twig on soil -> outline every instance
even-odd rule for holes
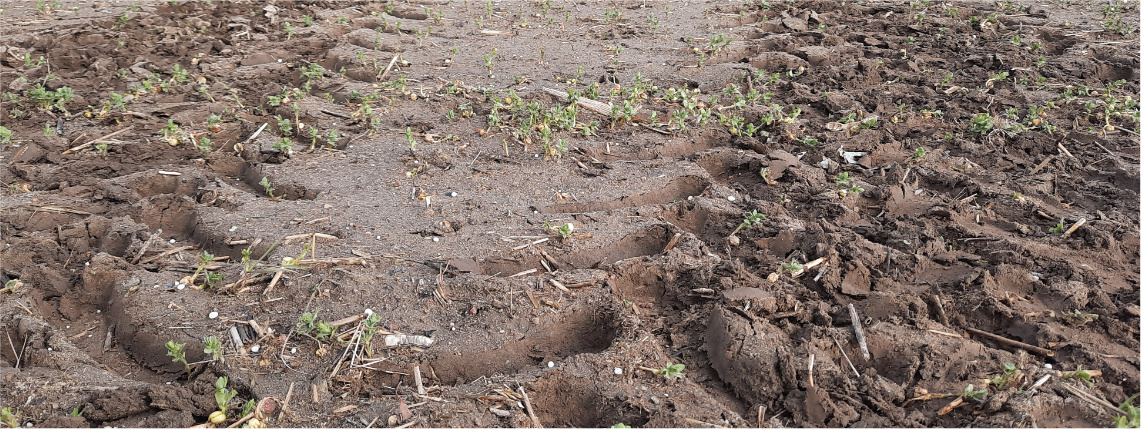
[[[1054,159],[1056,155],[1050,155],[1033,169],[1028,174],[1033,175],[1037,173],[1043,168],[1050,162]]]
[[[163,252],[158,255],[153,256],[142,261],[141,264],[146,264],[170,255],[183,251],[196,249],[196,246],[183,246],[172,249]]]
[[[675,233],[671,239],[663,249],[661,253],[664,254],[671,250],[677,243],[681,237],[681,233]]]
[[[926,331],[933,333],[945,336],[956,338],[964,338],[962,335],[950,332],[943,331],[931,329],[929,329]]]
[[[15,348],[14,343],[11,338],[10,334],[6,328],[5,330],[5,335],[6,335],[10,345],[10,347],[13,353],[13,355],[17,356],[17,361],[15,366],[13,367],[18,370],[20,361],[19,354]]]
[[[81,215],[91,215],[92,213],[87,212],[83,211],[65,208],[48,206],[43,206],[39,207],[36,207],[36,212],[42,211],[46,212],[61,213],[67,213]]]
[[[1066,231],[1062,234],[1061,238],[1068,238],[1077,228],[1081,226],[1086,222],[1086,218],[1082,217],[1073,225]]]
[[[936,312],[939,317],[941,322],[946,326],[950,326],[948,318],[943,307],[941,297],[937,294],[933,296],[933,301],[935,304]]]
[[[1045,356],[1054,356],[1054,352],[1050,350],[1003,337],[998,335],[972,328],[967,327],[966,330],[971,333],[977,335],[990,339],[996,342],[1022,349],[1034,353]]]
[[[815,354],[810,354],[808,365],[808,369],[807,380],[809,387],[814,387],[813,371],[814,367],[815,359]]]
[[[518,277],[527,275],[532,274],[538,271],[538,269],[537,268],[533,268],[508,276],[510,278]]]
[[[570,290],[564,285],[560,282],[554,279],[548,279],[549,283],[556,288],[565,293],[569,295],[570,294]]]
[[[724,426],[717,425],[712,423],[702,421],[690,418],[683,419],[688,423],[696,425],[700,425],[705,427],[718,428],[724,428]]]
[[[289,387],[283,404],[280,413],[283,417],[287,411],[291,398],[294,388],[294,382],[291,382]]]
[[[131,129],[131,127],[127,127],[122,129],[92,140],[86,143],[67,149],[60,154],[66,155],[74,153],[82,149],[97,143],[98,142],[121,134]]]
[[[1122,411],[1105,400],[1081,389],[1074,387],[1067,383],[1061,382],[1060,385],[1068,391],[1081,399],[1096,405],[1104,407],[1114,412],[1121,413]]]
[[[264,129],[268,126],[268,122],[260,126],[259,129],[249,136],[246,140],[241,143],[234,145],[235,152],[240,152],[241,148],[247,143],[257,138]]]
[[[383,80],[391,70],[398,58],[400,58],[400,54],[396,54],[391,60],[382,73],[377,76],[377,81]]]
[[[1057,146],[1060,152],[1064,154],[1068,157],[1071,158],[1075,158],[1060,141],[1057,145]]]
[[[1091,140],[1091,142],[1104,151],[1109,155],[1116,161],[1120,161],[1120,159],[1117,154],[1114,153],[1104,146],[1095,140]],[[1074,139],[1071,139],[1074,141],[1080,143],[1082,143]]]
[[[809,270],[819,265],[828,259],[825,257],[821,257],[811,261],[804,264],[801,269],[791,274],[791,278],[795,278],[799,277]]]
[[[860,374],[846,353],[843,348],[835,337],[831,337],[847,363],[857,378],[860,378]]]
[[[268,296],[268,294],[274,287],[279,281],[284,274],[285,270],[280,270],[275,273],[266,289],[263,292],[263,296]]]
[[[585,97],[580,97],[576,99],[576,104],[600,114],[606,117],[610,117],[612,113],[612,106],[604,103],[589,99]],[[569,95],[565,92],[549,88],[543,88],[544,91],[559,98],[564,101],[569,100]],[[635,108],[633,113],[636,114],[639,108]]]
[[[523,386],[519,385],[519,392],[521,393],[526,411],[532,422],[535,428],[541,428],[543,427],[534,411],[533,407],[530,402],[528,394],[524,390]]]
[[[258,413],[251,412],[240,419],[227,427],[228,428],[236,428],[240,426],[254,417]]]
[[[417,394],[423,396],[427,393],[424,387],[419,365],[415,365],[413,369],[413,376],[417,391]]]
[[[155,231],[144,243],[136,257],[132,260],[131,264],[138,264],[139,261],[148,249],[152,242],[163,232],[161,228]]]
[[[408,428],[412,426],[417,423],[418,423],[418,419],[413,419],[399,426],[394,427],[394,429],[403,429]]]
[[[513,248],[510,250],[521,250],[527,247],[534,245],[540,244],[544,242],[549,241],[549,238],[543,238],[538,240],[536,240]]]
[[[544,250],[540,249],[539,253],[545,260],[551,264],[551,268],[556,271],[559,269],[560,263],[552,256]]]
[[[848,304],[849,315],[852,320],[852,325],[855,336],[860,347],[861,353],[865,361],[870,361],[870,353],[867,346],[867,342],[863,330],[862,323],[856,310],[853,304]]]

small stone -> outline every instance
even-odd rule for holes
[[[176,242],[176,240],[172,238],[169,242],[172,244],[175,244]]]
[[[185,289],[186,285],[187,284],[182,283],[178,283],[176,286],[177,291],[178,290],[182,290]]]
[[[553,361],[548,361],[548,365],[547,363],[548,368],[554,368],[555,364]]]
[[[255,344],[251,347],[250,351],[253,353],[258,353],[260,350],[260,346],[259,344]]]
[[[435,242],[440,242],[439,237],[432,237],[432,240]]]
[[[739,245],[740,243],[740,238],[734,235],[728,237],[728,241],[730,245],[735,246]]]
[[[218,317],[219,313],[217,311],[213,311],[208,314],[208,318],[211,319],[215,319]]]
[[[731,195],[729,196],[727,196],[726,199],[731,202],[735,201],[736,199],[736,197]]]
[[[295,347],[291,348],[290,353],[292,354],[296,354],[297,350],[297,349],[298,348]]]
[[[614,374],[617,375],[621,375],[623,374],[623,370],[621,367],[618,367],[614,368]]]

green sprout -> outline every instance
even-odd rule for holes
[[[973,384],[969,384],[964,390],[961,396],[968,399],[981,403],[986,399],[990,392],[986,388],[975,389]]]
[[[986,134],[992,131],[995,126],[991,115],[984,113],[979,113],[972,117],[968,128],[971,133],[978,136]]]
[[[781,270],[790,274],[794,274],[803,270],[804,268],[803,264],[799,263],[795,258],[788,262],[783,262],[781,265]]]
[[[656,374],[661,375],[667,379],[677,379],[685,376],[684,371],[686,365],[679,363],[675,364],[671,362],[668,362],[663,368],[652,370]]]
[[[0,423],[9,428],[17,428],[21,426],[20,421],[20,413],[12,407],[5,407],[0,410]]]
[[[1125,414],[1124,416],[1115,416],[1114,420],[1116,428],[1136,428],[1141,427],[1141,409],[1132,405],[1132,403],[1139,394],[1135,394],[1119,405],[1118,410]]]
[[[280,198],[274,195],[274,191],[276,190],[273,186],[268,177],[263,177],[259,184],[270,198]]]
[[[570,238],[575,228],[573,223],[568,222],[556,227],[554,226],[548,226],[550,230],[554,231],[560,235],[564,239]]]
[[[214,360],[219,360],[223,357],[222,346],[220,340],[215,336],[209,336],[204,339],[204,353],[211,355]]]
[[[1004,362],[1002,365],[1002,373],[998,374],[987,380],[991,384],[1000,390],[1008,386],[1013,381],[1013,377],[1018,368],[1014,363]]]
[[[172,362],[179,362],[183,363],[188,377],[190,376],[190,367],[186,360],[184,348],[186,344],[184,343],[175,343],[172,339],[166,343],[167,353],[168,356],[172,357]]]
[[[1049,228],[1049,232],[1053,234],[1062,234],[1066,230],[1065,223],[1065,219],[1063,216],[1054,227]]]
[[[730,235],[731,236],[735,235],[738,232],[743,229],[752,229],[753,227],[762,226],[762,221],[768,219],[766,215],[755,210],[754,210],[747,214],[745,218],[740,225],[738,225]]]
[[[1094,374],[1087,370],[1082,368],[1080,364],[1075,371],[1062,372],[1062,379],[1077,379],[1083,382],[1090,387],[1094,386],[1094,382],[1093,380]]]
[[[237,394],[236,390],[227,388],[228,378],[224,376],[217,378],[215,385],[215,391],[214,396],[219,409],[224,414],[228,412],[229,404],[233,398]]]

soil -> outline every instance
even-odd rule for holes
[[[169,2],[73,1],[4,3],[0,119],[13,136],[3,144],[2,277],[0,390],[18,425],[189,427],[208,422],[218,376],[235,390],[226,425],[236,422],[243,403],[273,397],[286,409],[261,415],[271,426],[659,426],[1107,426],[1139,387],[1138,46],[1136,2],[967,3],[893,2],[476,2],[417,0],[388,2]],[[190,371],[168,356],[168,340],[184,345]],[[970,386],[988,393],[941,412]],[[203,351],[210,335],[221,339],[222,360]],[[577,93],[578,109],[546,89]],[[680,362],[684,377],[654,372]],[[581,105],[593,97],[610,115]]]

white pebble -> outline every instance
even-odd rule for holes
[[[296,347],[292,347],[294,348],[291,348],[290,353],[292,354],[296,354],[297,350]]]
[[[46,349],[50,352],[53,351],[53,348],[49,347]]]
[[[173,238],[168,241],[172,244],[175,244],[176,242],[177,241]]]
[[[177,291],[178,290],[182,290],[185,289],[186,285],[187,284],[182,283],[178,283],[176,286]]]
[[[260,345],[258,344],[252,345],[250,351],[254,353],[256,353],[260,351]]]
[[[553,361],[549,361],[547,366],[549,367],[547,368],[554,368],[555,364]]]
[[[614,374],[617,375],[622,375],[623,373],[623,369],[619,367],[616,367],[614,370]]]
[[[1052,364],[1047,363],[1043,365],[1044,368],[1048,370],[1052,369]]]
[[[731,196],[727,196],[726,199],[731,202],[736,200],[735,196],[729,195]]]
[[[208,314],[208,318],[211,319],[215,319],[218,317],[219,313],[215,311],[213,311]]]
[[[439,237],[432,237],[432,240],[435,242],[440,242]]]

